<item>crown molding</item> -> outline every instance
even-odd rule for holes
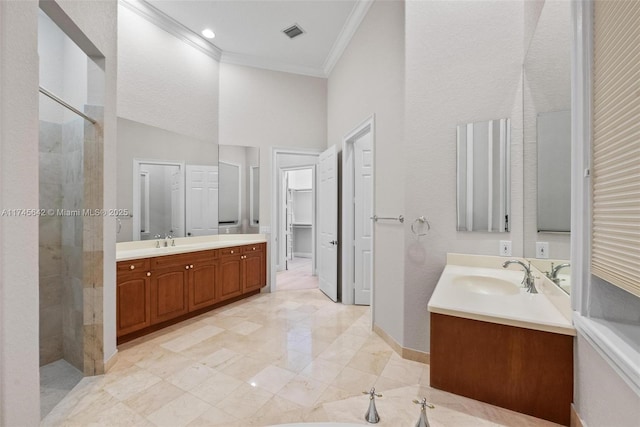
[[[119,0],[119,4],[126,7],[148,21],[176,37],[187,44],[218,61],[220,61],[222,54],[222,50],[209,41],[207,41],[199,35],[144,0]]]
[[[352,38],[355,34],[374,1],[375,0],[358,0],[355,5],[345,23],[328,56],[323,66],[323,71],[325,76],[328,77],[336,64],[348,46]]]
[[[221,59],[221,62],[230,64],[246,66],[282,72],[297,74],[314,77],[325,78],[327,77],[322,68],[308,67],[302,66],[276,61],[275,60],[237,53],[223,51]]]

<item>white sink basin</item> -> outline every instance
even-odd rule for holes
[[[498,278],[486,276],[467,275],[455,277],[451,282],[456,286],[464,287],[467,291],[479,294],[488,295],[514,295],[520,292],[518,285],[508,281]]]

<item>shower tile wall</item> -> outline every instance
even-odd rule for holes
[[[63,329],[62,286],[63,282],[61,236],[61,217],[56,215],[46,215],[39,218],[40,247],[39,254],[40,338],[40,366],[63,358]],[[44,209],[58,209],[62,207],[62,124],[40,121],[39,154],[39,183],[40,187],[39,196],[39,208]]]
[[[85,216],[83,232],[83,261],[84,269],[83,273],[84,329],[84,375],[99,375],[104,373],[103,326],[103,232],[103,216]],[[103,196],[103,160],[104,144],[102,126],[100,122],[94,125],[88,122],[84,122],[84,198],[83,203],[85,208],[94,211],[104,209]],[[90,105],[85,105],[85,113],[91,117],[98,119],[103,117],[104,111],[103,107]]]
[[[82,372],[84,365],[84,346],[83,276],[83,222],[86,216],[82,215],[84,193],[83,165],[84,131],[84,120],[80,118],[74,118],[62,124],[62,133],[61,156],[63,169],[62,174],[62,207],[66,214],[61,217],[61,240],[63,260],[63,272],[64,284],[62,288],[63,314],[63,353],[66,360]]]

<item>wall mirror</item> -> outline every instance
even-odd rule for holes
[[[571,35],[570,2],[546,1],[540,10],[535,29],[526,53],[524,64],[523,95],[524,153],[524,254],[540,271],[548,273],[563,290],[570,292],[570,266],[566,265],[570,257],[571,171]]]
[[[217,145],[214,140],[205,141],[119,117],[117,150],[118,162],[117,196],[118,206],[131,212],[131,216],[118,218],[117,241],[145,240],[167,235],[178,237],[208,235],[223,233],[259,233],[259,148],[253,147]]]
[[[457,231],[504,232],[509,231],[510,187],[510,119],[498,119],[481,122],[462,124],[457,127]]]

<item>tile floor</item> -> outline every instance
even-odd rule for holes
[[[234,427],[265,426],[293,422],[348,422],[367,425],[363,418],[369,399],[360,393],[374,386],[384,396],[376,401],[381,420],[378,425],[391,427],[414,426],[420,411],[411,399],[425,397],[437,407],[428,412],[432,426],[551,426],[555,424],[444,392],[429,388],[429,366],[400,358],[381,338],[369,330],[370,315],[367,307],[333,304],[318,289],[257,295],[147,336],[119,347],[118,361],[106,375],[84,378],[43,421],[43,426],[215,426]]]
[[[294,257],[292,260],[288,261],[288,269],[278,272],[276,278],[276,291],[292,290],[311,289],[318,288],[318,277],[312,275],[312,259],[308,258]]]
[[[40,367],[40,399],[41,417],[45,417],[58,403],[62,401],[65,397],[83,378],[83,373],[63,359],[61,359]]]

